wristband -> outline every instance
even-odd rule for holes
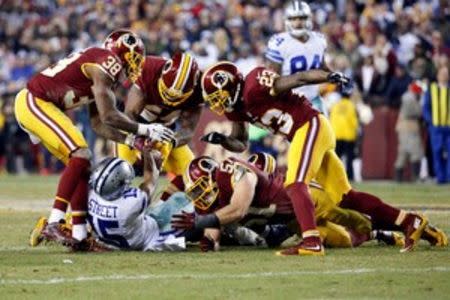
[[[136,134],[140,136],[142,135],[143,136],[147,136],[147,126],[144,124],[142,124],[138,123],[138,126]]]
[[[195,223],[194,227],[199,229],[210,228],[220,228],[220,222],[216,214],[212,213],[205,215],[197,215],[195,219]]]
[[[127,146],[133,147],[134,145],[135,140],[136,136],[134,134],[130,133],[128,133],[124,141],[124,144],[129,145]]]

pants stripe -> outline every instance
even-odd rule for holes
[[[68,149],[72,152],[78,148],[76,144],[69,135],[67,135],[65,131],[53,120],[40,109],[37,105],[32,94],[28,93],[27,99],[27,103],[28,107],[33,115],[34,115],[59,137],[63,143],[67,146]]]
[[[297,178],[298,183],[299,182],[303,182],[304,181],[309,167],[311,162],[311,158],[315,142],[317,137],[319,125],[318,122],[318,117],[316,116],[311,120],[311,124],[307,134],[306,142],[305,143],[300,166],[299,170],[299,174]]]

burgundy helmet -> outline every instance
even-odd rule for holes
[[[145,50],[143,42],[136,34],[129,30],[125,29],[120,29],[110,33],[104,42],[103,47],[111,51],[119,57],[123,65],[124,65],[126,74],[129,79],[134,82],[140,76],[145,55]]]
[[[230,62],[223,61],[216,64],[207,69],[202,76],[201,83],[202,91],[204,100],[207,102],[211,110],[221,116],[224,112],[231,112],[238,99],[243,81],[243,76],[234,64]]]
[[[162,70],[162,74],[158,80],[158,90],[160,95],[163,100],[164,104],[171,106],[178,106],[191,96],[198,82],[200,74],[197,62],[195,60],[190,54],[178,52],[173,55],[171,59],[167,61]]]
[[[250,163],[262,171],[267,173],[270,174],[274,173],[276,169],[276,161],[274,157],[270,154],[263,152],[258,152],[253,154],[248,158],[248,162]]]
[[[218,188],[214,176],[215,172],[218,167],[218,164],[215,160],[208,156],[201,156],[191,161],[183,177],[184,181],[187,198],[198,208],[204,210],[208,209],[215,201],[218,195]]]

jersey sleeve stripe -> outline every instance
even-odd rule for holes
[[[82,71],[84,66],[85,65],[89,65],[97,67],[110,77],[113,81],[116,81],[116,78],[109,73],[106,69],[99,64],[95,63],[84,63],[82,66]],[[85,73],[85,72],[86,71],[82,72]]]
[[[270,60],[278,63],[282,63],[284,61],[283,58],[276,56],[274,56],[268,53],[267,54],[266,52],[265,57]]]
[[[267,52],[272,54],[276,56],[280,56],[281,58],[281,52],[277,50],[272,50],[274,49],[267,48],[266,51]]]

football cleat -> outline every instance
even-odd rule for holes
[[[278,256],[287,256],[296,255],[307,256],[305,255],[312,256],[323,256],[325,255],[325,251],[323,246],[321,242],[316,240],[317,239],[314,239],[310,240],[304,240],[298,244],[299,245],[284,250],[278,251],[275,254]]]
[[[421,238],[428,241],[429,242],[431,246],[442,247],[448,246],[448,238],[446,234],[441,230],[431,225],[428,225],[423,232]]]
[[[42,232],[46,227],[48,223],[48,219],[44,217],[40,217],[37,222],[35,226],[31,232],[30,235],[29,243],[31,247],[35,247],[39,245],[44,239],[44,235],[43,237]]]
[[[415,247],[427,225],[428,225],[428,221],[425,216],[413,213],[409,213],[403,222],[402,226],[404,230],[405,238],[405,243],[404,247],[400,251],[401,253],[412,251]]]
[[[398,233],[389,231],[377,230],[375,234],[376,239],[379,243],[383,243],[387,245],[392,246],[404,247],[405,243],[405,241],[403,237]]]
[[[54,241],[61,244],[66,245],[70,244],[71,242],[71,230],[69,230],[62,224],[58,222],[54,222],[52,223],[48,223],[46,227],[42,230],[42,236],[48,241]]]

